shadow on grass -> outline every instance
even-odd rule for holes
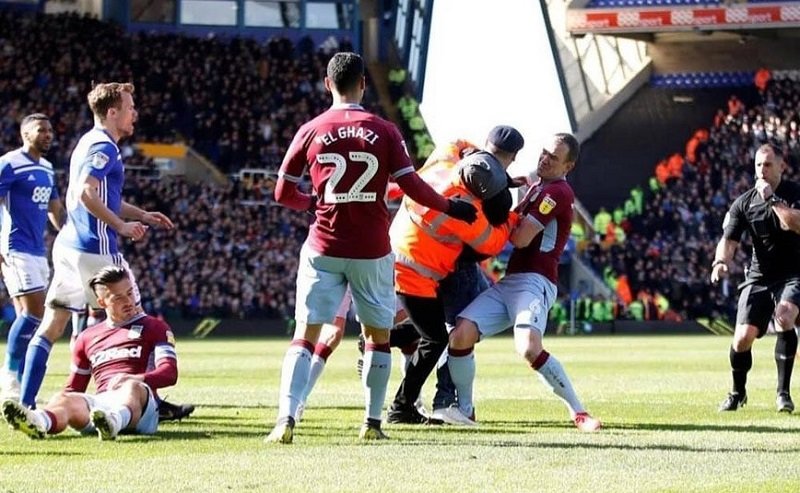
[[[24,451],[0,451],[0,457],[7,456],[23,456],[27,457],[32,456],[41,456],[45,457],[50,456],[78,456],[87,455],[86,453],[80,452],[56,451],[39,451],[28,449]]]
[[[733,424],[702,424],[680,423],[618,423],[603,421],[603,431],[626,431],[631,430],[654,431],[672,431],[681,432],[692,431],[703,432],[708,431],[750,433],[786,433],[788,428],[782,427],[741,425]],[[507,427],[520,429],[535,428],[575,428],[570,421],[543,421],[481,421],[480,425]]]
[[[215,403],[211,404],[201,403],[203,404],[196,404],[196,411],[202,409],[263,409],[271,411],[277,409],[277,405],[271,403],[266,405],[262,404],[252,405],[220,404]],[[312,406],[306,409],[307,412],[326,411],[332,411],[336,410],[341,411],[364,411],[364,406]]]
[[[630,423],[608,424],[604,423],[604,427],[609,429],[628,430],[676,431],[712,431],[725,432],[748,433],[779,433],[783,434],[788,431],[785,427],[763,426],[757,426],[730,424],[699,424],[677,423]]]
[[[542,449],[597,450],[661,451],[671,451],[701,453],[739,453],[746,452],[775,455],[792,454],[800,453],[800,448],[794,448],[775,450],[766,450],[754,447],[708,447],[671,444],[658,444],[638,445],[614,443],[578,443],[548,442],[529,442],[506,440],[489,440],[485,441],[463,440],[453,443],[417,438],[411,438],[396,442],[401,442],[403,446],[461,446],[519,448]],[[595,436],[602,436],[601,432]]]
[[[194,429],[161,429],[154,435],[141,435],[129,434],[121,435],[117,442],[119,445],[130,444],[137,444],[145,442],[188,440],[212,440],[216,438],[228,437],[241,438],[252,438],[266,435],[268,431],[265,426],[257,430],[244,430],[239,427],[235,429],[219,429],[211,431]]]

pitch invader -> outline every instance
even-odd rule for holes
[[[25,355],[30,340],[39,325],[44,312],[45,292],[49,283],[50,271],[46,255],[44,234],[48,217],[55,229],[60,229],[63,219],[63,210],[54,181],[53,164],[43,157],[50,148],[53,138],[53,128],[47,116],[39,112],[24,117],[20,125],[23,146],[0,157],[0,207],[2,211],[2,226],[0,230],[0,262],[6,287],[15,307],[16,317],[10,328],[0,391],[4,398],[19,398]]]
[[[46,297],[46,306],[42,323],[28,346],[21,386],[21,402],[33,408],[46,371],[46,364],[53,344],[62,334],[72,312],[81,312],[86,304],[100,310],[95,293],[89,287],[89,281],[95,272],[108,265],[128,267],[117,246],[118,235],[140,241],[146,233],[149,224],[170,229],[174,227],[169,218],[161,213],[145,211],[122,200],[124,168],[117,142],[132,135],[137,117],[133,96],[134,88],[133,84],[112,82],[95,85],[87,97],[96,125],[82,136],[71,155],[69,181],[66,199],[67,221],[57,237],[53,247],[54,276]],[[138,302],[138,289],[132,280]]]

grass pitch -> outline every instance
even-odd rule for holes
[[[187,421],[162,425],[157,437],[124,436],[108,444],[70,432],[37,443],[0,426],[0,492],[225,492],[234,491],[477,492],[500,491],[571,492],[587,491],[660,492],[787,492],[800,488],[800,415],[777,414],[774,405],[775,370],[772,338],[756,342],[749,384],[749,405],[738,412],[721,414],[715,410],[729,387],[728,338],[711,336],[596,337],[546,337],[547,349],[561,360],[588,409],[603,420],[605,429],[595,434],[582,434],[571,426],[565,408],[514,353],[511,338],[494,338],[479,344],[476,389],[478,428],[384,425],[391,441],[363,444],[356,439],[363,414],[363,396],[355,372],[356,348],[353,340],[345,340],[328,364],[290,447],[262,443],[275,417],[279,374],[288,339],[179,341],[180,384],[166,394],[172,401],[197,403],[198,409]],[[49,396],[65,379],[68,366],[67,343],[57,344],[42,394]],[[389,399],[399,383],[399,356],[396,352]],[[430,385],[424,396],[433,397]]]

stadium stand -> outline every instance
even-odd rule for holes
[[[173,34],[126,33],[116,25],[73,14],[51,15],[0,11],[0,33],[15,33],[4,37],[0,68],[0,145],[10,149],[18,144],[16,125],[21,116],[35,109],[51,116],[57,134],[51,155],[56,166],[65,166],[77,135],[92,124],[84,99],[92,81],[132,80],[136,86],[139,115],[136,137],[138,141],[165,142],[184,141],[207,157],[225,172],[234,172],[247,166],[277,169],[295,128],[330,105],[321,79],[331,52],[350,48],[349,42],[325,43],[324,49],[316,49],[308,37],[295,44],[285,38],[275,38],[263,43],[248,39],[197,38]]]
[[[753,156],[756,148],[767,141],[781,145],[790,168],[784,179],[799,180],[800,142],[798,105],[800,101],[800,84],[797,71],[772,74],[772,78],[759,93],[759,102],[749,107],[734,97],[729,100],[728,108],[719,110],[704,137],[671,158],[677,160],[678,168],[676,173],[666,175],[663,180],[654,177],[644,199],[641,213],[630,212],[630,208],[622,205],[615,209],[613,223],[618,224],[624,231],[624,241],[596,239],[585,249],[585,257],[598,272],[608,279],[625,275],[636,298],[640,293],[661,294],[669,300],[671,308],[685,318],[712,317],[732,318],[735,312],[736,298],[735,283],[742,279],[747,260],[746,248],[738,251],[730,282],[715,287],[709,284],[710,267],[725,212],[736,197],[753,185]]]
[[[716,72],[696,73],[654,74],[650,80],[651,87],[676,88],[684,88],[688,89],[701,88],[736,87],[743,87],[753,85],[754,73],[746,71],[739,71],[735,72]]]
[[[263,181],[234,180],[230,185],[191,184],[179,179],[154,181],[140,179],[127,182],[126,193],[136,203],[163,211],[176,222],[176,231],[151,231],[144,241],[125,243],[125,254],[137,275],[145,307],[149,312],[171,317],[193,318],[206,316],[243,318],[252,317],[283,318],[292,316],[294,305],[294,286],[298,252],[306,236],[310,217],[271,204],[271,185]]]
[[[18,123],[24,114],[41,111],[49,115],[57,133],[49,157],[60,171],[66,170],[70,153],[80,133],[93,124],[84,98],[93,80],[133,80],[137,87],[136,100],[139,116],[135,139],[150,142],[188,142],[233,177],[229,185],[191,184],[180,179],[154,180],[154,163],[140,154],[127,142],[123,146],[128,176],[125,192],[132,202],[167,213],[177,224],[176,232],[151,231],[144,242],[123,244],[138,279],[149,312],[175,317],[257,317],[284,318],[293,314],[296,255],[307,233],[310,217],[271,205],[270,171],[275,173],[296,127],[331,104],[321,78],[329,55],[339,49],[350,49],[348,42],[327,42],[317,50],[306,37],[296,44],[282,37],[262,43],[243,39],[196,38],[172,34],[125,33],[116,25],[72,14],[53,16],[0,10],[0,33],[4,33],[0,58],[0,144],[4,150],[19,146]],[[240,168],[264,170],[239,178]],[[63,193],[65,184],[63,172],[60,178]]]
[[[692,6],[712,6],[721,4],[720,0],[591,0],[586,6],[586,8],[613,8],[636,7],[657,7]]]

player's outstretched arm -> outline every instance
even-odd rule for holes
[[[452,217],[466,222],[472,224],[477,218],[477,210],[472,204],[460,199],[448,199],[440,195],[414,172],[410,172],[396,178],[398,184],[409,198],[422,205],[444,213]]]
[[[151,225],[161,227],[165,229],[173,229],[174,225],[170,219],[163,213],[155,211],[146,211],[125,201],[122,201],[120,214],[122,218],[136,220]]]

